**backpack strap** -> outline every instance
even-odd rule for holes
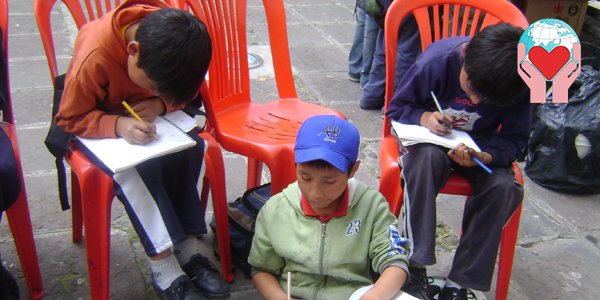
[[[72,139],[72,135],[66,132],[61,128],[56,125],[54,119],[58,111],[64,87],[65,78],[65,74],[55,77],[54,93],[52,111],[52,116],[50,128],[47,135],[44,143],[50,152],[55,158],[55,162],[57,173],[59,197],[62,210],[68,210],[70,207],[68,200],[67,179],[66,170],[64,164],[64,157],[68,149],[68,147]]]
[[[186,105],[182,110],[183,111],[191,117],[195,119],[197,124],[200,123],[198,118],[204,119],[204,126],[200,127],[198,132],[203,132],[206,126],[206,121],[207,115],[205,111],[203,109],[203,102],[202,95],[199,93],[196,98]]]

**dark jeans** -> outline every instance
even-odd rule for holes
[[[372,109],[381,109],[384,105],[385,83],[386,85],[385,72],[385,52],[384,31],[380,28],[377,38],[375,50],[367,84],[364,86],[359,100],[360,108],[369,110]],[[415,18],[410,15],[401,22],[400,29],[398,36],[398,44],[396,52],[396,66],[395,79],[396,87],[409,68],[415,61],[418,55],[421,51],[421,45],[418,27]]]

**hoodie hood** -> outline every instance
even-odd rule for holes
[[[169,7],[165,2],[157,0],[129,0],[131,1],[126,1],[114,10],[102,17],[100,22],[112,22],[112,26],[99,26],[99,40],[101,41],[100,46],[106,51],[112,55],[116,61],[123,62],[127,62],[127,56],[125,40],[120,38],[118,44],[114,44],[114,36],[122,36],[121,29],[143,18],[149,14],[161,8],[165,8]]]

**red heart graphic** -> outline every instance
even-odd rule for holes
[[[529,54],[529,58],[533,65],[545,76],[547,80],[551,80],[556,74],[568,61],[570,57],[570,52],[566,47],[562,46],[558,46],[549,53],[541,46],[535,46],[530,49]]]

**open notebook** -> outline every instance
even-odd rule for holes
[[[462,143],[478,152],[482,152],[478,146],[467,132],[456,129],[452,129],[452,133],[446,136],[439,136],[432,133],[427,128],[417,125],[409,125],[400,123],[396,121],[392,121],[392,127],[401,143],[404,146],[408,146],[420,143],[427,143],[436,144],[451,149],[455,148],[458,144]]]
[[[366,286],[361,288],[357,290],[352,294],[348,300],[359,300],[367,291],[373,287],[373,285],[369,285],[371,286]],[[391,299],[394,300],[417,300],[420,298],[417,298],[405,292],[401,291],[400,291]]]
[[[153,158],[180,151],[194,146],[197,143],[185,133],[196,125],[194,119],[190,117],[182,111],[176,111],[156,118],[154,123],[157,130],[157,138],[153,141],[144,145],[136,145],[130,144],[122,138],[111,138],[93,139],[77,137],[81,143],[109,168],[114,173],[116,173]]]

